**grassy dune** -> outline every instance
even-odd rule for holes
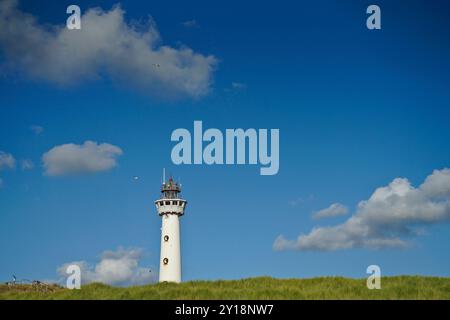
[[[222,299],[254,299],[258,300],[269,299],[450,299],[450,278],[444,278],[413,276],[399,276],[397,277],[382,277],[382,290],[367,290],[365,279],[350,279],[338,277],[333,277],[306,279],[275,279],[268,277],[255,278],[232,281],[196,281],[183,283],[178,285],[166,283],[122,288],[114,287],[96,283],[83,286],[81,290],[70,290],[55,286],[48,287],[45,292],[29,285],[20,285],[13,287],[8,287],[0,284],[0,299],[186,299],[190,300],[203,299],[207,300]]]

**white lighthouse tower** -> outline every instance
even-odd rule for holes
[[[181,283],[181,264],[180,241],[180,232],[179,217],[183,215],[187,203],[188,202],[180,198],[181,185],[176,183],[171,177],[168,182],[163,182],[161,190],[161,198],[155,201],[155,203],[158,213],[162,217],[161,240],[160,271],[159,276],[159,282],[170,282]]]

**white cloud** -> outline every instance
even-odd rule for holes
[[[49,26],[39,23],[35,17],[17,9],[17,0],[5,0],[0,3],[0,46],[12,67],[18,68],[33,78],[43,80],[63,86],[77,84],[85,80],[99,79],[105,73],[119,83],[131,86],[156,97],[173,99],[186,97],[197,98],[208,94],[212,81],[212,75],[218,60],[214,56],[198,54],[188,47],[176,48],[162,45],[158,31],[150,19],[143,25],[127,23],[124,18],[124,11],[117,5],[107,12],[99,8],[87,9],[81,17],[81,30],[68,30],[65,25]]]
[[[199,26],[196,20],[194,19],[190,20],[188,20],[183,22],[182,25],[187,28],[194,28],[199,27]]]
[[[147,284],[156,281],[156,274],[148,268],[142,268],[139,264],[143,254],[142,249],[128,249],[120,248],[115,251],[106,251],[102,253],[100,260],[94,266],[85,261],[76,261],[65,264],[57,268],[57,272],[63,279],[67,277],[66,270],[68,265],[78,265],[81,270],[81,280],[83,284],[94,282],[99,282],[115,286],[138,285]]]
[[[21,166],[22,170],[30,170],[34,168],[34,164],[31,160],[27,159],[25,159],[21,161]]]
[[[348,208],[345,206],[339,203],[333,203],[333,204],[326,208],[318,211],[313,214],[313,218],[316,219],[320,219],[324,218],[331,217],[346,215],[348,212]]]
[[[4,169],[12,169],[15,167],[16,161],[14,157],[10,154],[3,151],[0,151],[0,171]]]
[[[405,178],[396,178],[387,186],[376,189],[369,199],[359,203],[357,211],[344,223],[329,227],[316,227],[308,234],[301,235],[295,240],[289,240],[281,235],[276,239],[273,246],[275,250],[335,250],[355,248],[401,248],[409,245],[408,238],[424,233],[422,227],[427,225],[446,222],[450,221],[450,169],[436,170],[430,175],[425,180],[417,189]]]
[[[42,158],[45,170],[45,174],[50,176],[71,175],[104,171],[114,168],[117,164],[117,157],[123,153],[119,147],[106,143],[98,144],[92,141],[86,141],[83,145],[71,144],[65,144],[54,147],[47,152],[43,154]]]
[[[37,135],[41,134],[42,132],[43,134],[44,128],[41,126],[37,125],[34,125],[30,126],[30,129]]]

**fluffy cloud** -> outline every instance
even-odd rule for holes
[[[183,22],[182,25],[187,28],[194,28],[199,27],[199,26],[196,20],[194,19],[190,20],[188,20]]]
[[[96,172],[109,170],[117,165],[117,157],[123,153],[119,147],[106,143],[98,144],[92,141],[86,141],[83,145],[71,144],[67,144],[56,146],[51,149],[47,152],[43,154],[42,158],[45,170],[45,174],[52,176],[71,175]]]
[[[11,154],[1,151],[0,152],[0,170],[8,169],[12,169],[15,167],[15,163],[16,163],[15,159]]]
[[[436,170],[430,175],[425,180],[417,189],[405,178],[396,178],[389,185],[376,189],[369,199],[360,202],[356,211],[346,222],[335,226],[327,227],[316,227],[309,234],[301,235],[295,240],[289,240],[281,235],[276,239],[273,246],[275,250],[335,250],[355,248],[372,248],[376,249],[405,247],[410,244],[406,239],[420,234],[418,227],[437,223],[448,222],[450,218],[450,169]]]
[[[115,286],[136,285],[146,284],[156,281],[156,275],[150,269],[141,267],[139,263],[142,257],[142,250],[138,249],[128,249],[120,248],[115,251],[107,251],[103,252],[99,262],[94,265],[92,265],[85,261],[76,261],[64,264],[57,269],[58,273],[63,279],[67,277],[66,270],[68,265],[78,265],[81,270],[81,280],[83,284],[94,282],[99,282]]]
[[[211,55],[207,56],[197,53],[186,47],[177,49],[160,45],[160,36],[155,26],[150,20],[144,25],[129,24],[124,19],[124,12],[118,5],[107,11],[97,8],[86,10],[81,19],[81,30],[68,30],[65,25],[53,26],[39,24],[34,16],[22,12],[18,9],[16,0],[0,1],[0,46],[13,68],[18,68],[33,78],[40,79],[60,85],[72,85],[87,79],[96,79],[105,74],[122,84],[129,85],[157,97],[165,98],[200,97],[208,93],[212,80],[212,75],[218,59]]]
[[[313,218],[316,219],[339,216],[344,215],[348,213],[348,208],[345,206],[339,203],[333,203],[333,204],[326,208],[316,212],[313,214]]]

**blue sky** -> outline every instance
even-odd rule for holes
[[[120,1],[126,24],[152,17],[163,44],[179,50],[185,45],[203,57],[213,56],[217,62],[208,74],[207,93],[196,96],[190,91],[175,99],[169,97],[177,88],[171,79],[155,91],[167,91],[167,96],[161,98],[151,90],[143,90],[101,69],[96,79],[81,77],[69,85],[34,74],[17,56],[8,56],[9,34],[0,33],[1,70],[0,87],[0,150],[16,158],[15,168],[1,167],[0,210],[0,280],[7,280],[14,274],[21,278],[56,279],[58,267],[70,261],[96,262],[102,252],[119,248],[143,248],[140,266],[158,271],[160,220],[152,203],[158,196],[163,166],[183,183],[183,196],[190,204],[181,220],[183,269],[183,279],[229,279],[266,275],[277,277],[309,277],[325,275],[364,277],[368,264],[379,264],[383,274],[416,274],[450,276],[450,214],[432,223],[413,221],[413,225],[424,229],[421,235],[396,234],[409,243],[407,248],[372,248],[357,246],[342,250],[273,250],[273,243],[280,234],[290,240],[309,233],[316,226],[335,226],[343,223],[356,213],[359,202],[370,198],[374,191],[399,177],[405,177],[416,188],[434,171],[450,167],[450,91],[449,3],[445,1],[409,1],[407,6],[401,1],[376,1],[382,11],[382,30],[370,31],[365,27],[367,1],[333,1],[258,3],[227,2],[220,5],[205,1],[144,3]],[[280,172],[273,176],[259,176],[259,166],[172,166],[170,134],[177,128],[193,129],[193,120],[202,120],[204,128],[280,128]],[[54,147],[70,143],[81,145],[87,140],[114,145],[123,151],[114,167],[100,172],[65,176],[44,175],[42,155]],[[21,1],[18,9],[36,16],[39,25],[63,25],[67,17],[65,10],[73,2]],[[341,203],[349,209],[348,215],[318,220],[311,219],[313,213],[334,203]],[[109,11],[117,1],[77,1],[83,13],[94,6]],[[22,159],[30,159],[35,165],[31,170],[21,170]],[[34,125],[44,128],[39,135],[29,128]],[[193,20],[195,24],[187,27],[182,23]],[[233,87],[233,83],[243,84],[242,88]]]

